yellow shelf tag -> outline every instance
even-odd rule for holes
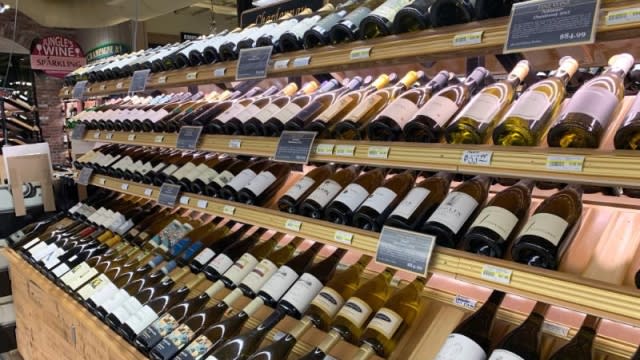
[[[288,218],[285,222],[285,225],[284,225],[286,229],[298,232],[300,231],[302,224],[302,222],[300,221],[289,219]]]
[[[354,145],[337,145],[335,149],[335,156],[353,157],[354,155],[355,150],[356,146]]]
[[[334,234],[334,241],[344,244],[350,245],[352,244],[352,240],[354,235],[351,233],[339,230],[336,230]]]
[[[389,154],[390,147],[386,146],[369,146],[368,151],[368,158],[387,159]]]
[[[225,214],[230,215],[234,215],[235,211],[235,207],[230,205],[224,205],[222,211]]]
[[[561,171],[582,172],[584,164],[585,158],[584,156],[571,156],[549,155],[546,162],[546,168],[550,170]]]
[[[481,277],[482,279],[493,282],[508,285],[511,283],[512,270],[498,267],[486,264],[482,267]]]
[[[484,31],[478,31],[474,32],[456,34],[453,39],[453,46],[463,46],[481,44],[483,36]]]

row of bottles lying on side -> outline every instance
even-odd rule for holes
[[[262,228],[249,234],[246,225],[235,226],[232,222],[221,223],[221,219],[200,222],[183,215],[158,214],[157,206],[140,199],[99,193],[65,213],[61,213],[31,225],[10,237],[22,256],[142,352],[153,359],[285,359],[303,334],[313,326],[328,332],[323,340],[301,359],[323,359],[341,339],[361,347],[355,359],[366,359],[375,354],[386,357],[393,352],[398,341],[419,317],[422,310],[421,295],[427,279],[419,277],[395,292],[390,283],[396,270],[388,268],[368,280],[361,277],[372,257],[364,255],[343,271],[335,271],[346,251],[338,248],[321,260],[313,261],[324,244],[315,243],[302,250],[302,238],[295,238],[277,248],[285,234],[266,235]],[[488,359],[510,358],[539,359],[539,336],[546,306],[539,304],[524,323],[507,335],[492,350],[488,333],[504,293],[495,291],[481,308],[457,326],[445,342],[436,359]],[[556,352],[550,359],[591,359],[591,347],[596,331],[594,320],[589,317],[574,339]],[[287,315],[301,320],[289,332],[276,341],[260,348],[265,336]],[[257,327],[241,332],[248,319],[264,304],[276,309]],[[191,250],[196,244],[205,245],[210,252],[221,251],[207,264]],[[254,299],[240,311],[224,319],[223,315],[243,295]],[[147,246],[170,234],[180,240],[168,248]],[[211,305],[211,300],[224,286],[232,290],[223,300]],[[195,295],[194,289],[206,278],[214,282],[203,292]],[[197,275],[183,285],[175,285],[189,273],[189,269]],[[227,242],[222,251],[218,245]]]
[[[471,2],[459,0],[348,0],[336,5],[329,3],[314,13],[309,8],[295,16],[287,13],[276,21],[269,21],[262,25],[253,24],[243,29],[226,30],[196,39],[106,58],[78,68],[65,78],[65,85],[72,85],[79,80],[100,81],[130,76],[134,71],[148,69],[155,72],[237,59],[241,49],[265,46],[273,46],[274,53],[285,52],[353,41],[359,39],[367,39],[423,29],[456,24],[478,19],[509,15],[512,1],[478,1],[475,5]]]
[[[428,81],[421,72],[410,72],[394,83],[395,74],[381,75],[374,81],[357,77],[346,81],[342,87],[335,79],[320,85],[314,82],[307,83],[300,89],[292,83],[279,90],[275,85],[267,89],[253,88],[243,91],[213,92],[207,95],[182,93],[162,95],[155,97],[124,97],[80,113],[76,119],[93,129],[176,132],[182,125],[202,125],[204,133],[214,134],[279,136],[283,130],[302,130],[318,132],[320,138],[351,140],[369,139],[378,141],[445,142],[456,144],[481,144],[491,141],[496,145],[535,146],[547,134],[547,144],[552,147],[597,148],[610,124],[619,114],[624,93],[624,79],[635,61],[630,54],[619,54],[610,59],[608,68],[602,73],[583,84],[563,108],[567,83],[578,69],[578,61],[569,57],[561,58],[559,67],[550,77],[531,85],[516,98],[517,91],[530,70],[528,61],[520,61],[506,79],[484,86],[489,72],[481,67],[474,70],[462,83],[451,73],[443,71]],[[637,99],[616,134],[614,142],[617,149],[636,149],[640,140],[640,99]]]

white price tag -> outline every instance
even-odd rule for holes
[[[167,81],[167,76],[160,76],[158,79],[157,83],[160,84],[165,84]]]
[[[151,196],[153,192],[153,189],[147,188],[144,191],[144,195],[147,196]]]
[[[99,178],[98,181],[99,184],[104,185],[105,185],[106,181],[107,180],[103,178]]]
[[[129,134],[127,139],[129,140],[127,141],[134,141],[136,138],[136,134]]]
[[[180,204],[184,205],[188,205],[190,200],[190,198],[186,196],[181,196],[179,201],[180,203]]]
[[[99,139],[100,137],[100,132],[98,131],[96,131],[93,136],[94,139]]]
[[[229,144],[228,147],[234,149],[239,149],[241,146],[241,140],[237,139],[231,139],[233,140],[229,140]]]
[[[389,154],[390,147],[386,146],[369,146],[368,151],[368,158],[387,159]]]
[[[129,186],[130,185],[126,183],[122,183],[124,184],[121,184],[120,188],[122,189],[120,190],[126,190],[124,191],[128,190]]]
[[[585,158],[584,156],[570,156],[548,155],[546,163],[546,168],[550,170],[561,171],[582,172]]]
[[[208,201],[206,200],[201,200],[203,199],[199,200],[198,199],[197,206],[198,208],[205,209],[208,207]]]
[[[459,34],[456,34],[453,39],[453,46],[460,46],[473,45],[482,43],[483,31],[472,32]]]
[[[106,89],[106,84],[101,84],[99,88],[101,91],[107,90]]]
[[[485,264],[482,269],[481,278],[488,281],[499,283],[507,285],[511,283],[512,270]]]
[[[296,67],[301,67],[308,66],[310,62],[311,56],[307,56],[303,57],[295,58],[293,62],[293,66]]]
[[[186,74],[186,79],[189,80],[193,80],[197,79],[198,72],[190,72]]]
[[[225,214],[230,215],[234,215],[235,211],[235,207],[233,206],[228,205],[224,205],[222,211]]]
[[[222,77],[224,76],[226,72],[226,68],[218,68],[214,70],[214,76],[217,77]]]
[[[353,157],[354,155],[356,145],[337,145],[335,151],[335,156]]]
[[[351,233],[339,230],[336,230],[334,234],[334,241],[344,244],[350,245],[352,244],[353,236],[355,236]]]
[[[111,140],[113,137],[113,133],[108,133],[105,135],[105,139],[107,140]]]
[[[289,219],[288,218],[285,222],[285,227],[286,229],[298,232],[300,231],[302,224],[302,222],[300,221]]]
[[[353,49],[350,53],[349,58],[351,60],[365,59],[370,57],[371,48],[361,48],[357,49]]]
[[[116,85],[116,89],[122,89],[124,87],[124,83],[122,82],[118,82]]]
[[[463,295],[456,295],[453,302],[454,304],[468,309],[475,310],[477,302],[476,300],[462,296]]]
[[[155,136],[154,141],[156,143],[162,143],[164,140],[164,136],[160,135],[156,135],[158,136]]]
[[[316,147],[315,153],[316,155],[320,155],[331,156],[333,153],[334,145],[332,144],[318,144]]]
[[[285,59],[281,60],[275,61],[274,65],[274,69],[286,69],[290,60],[288,59]]]
[[[638,22],[640,21],[640,8],[634,8],[632,9],[628,9],[611,11],[607,13],[606,20],[606,26]]]
[[[567,337],[569,333],[569,328],[565,326],[560,325],[548,322],[544,322],[542,327],[542,331],[548,333],[558,336],[563,337]]]
[[[468,150],[463,152],[461,159],[461,163],[467,165],[474,165],[487,166],[491,165],[492,151],[472,151]]]

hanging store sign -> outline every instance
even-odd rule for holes
[[[299,14],[303,11],[308,8],[314,11],[324,6],[324,0],[290,0],[288,1],[282,1],[268,6],[250,9],[245,11],[242,9],[238,9],[241,14],[240,19],[240,26],[244,28],[249,25],[255,23],[259,25],[266,23],[268,21],[275,21],[284,15],[289,13],[295,16]]]
[[[48,75],[62,78],[70,72],[86,64],[86,60],[83,52],[78,43],[71,39],[63,36],[48,36],[34,41],[31,48],[31,68],[34,70],[42,70]]]
[[[90,50],[86,52],[86,59],[87,63],[90,63],[102,59],[115,55],[123,54],[129,52],[129,48],[127,45],[120,43],[108,43],[99,46]]]

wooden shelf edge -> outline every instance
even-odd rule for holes
[[[571,274],[531,267],[510,261],[485,257],[457,250],[437,247],[433,254],[428,271],[449,276],[477,285],[503,290],[509,293],[587,313],[635,326],[640,326],[640,291],[587,279]],[[379,235],[373,232],[281,212],[276,210],[241,204],[194,194],[184,193],[184,203],[175,204],[178,206],[259,226],[296,235],[325,243],[374,255],[376,250]],[[155,200],[159,191],[158,187],[122,180],[100,175],[93,175],[90,184],[119,192]],[[497,267],[511,273],[508,283],[500,283],[487,280],[483,275],[485,265]],[[343,231],[354,235],[350,244],[334,240],[336,231]],[[300,221],[300,231],[293,231],[285,225],[289,220]],[[234,212],[229,211],[231,206]]]

